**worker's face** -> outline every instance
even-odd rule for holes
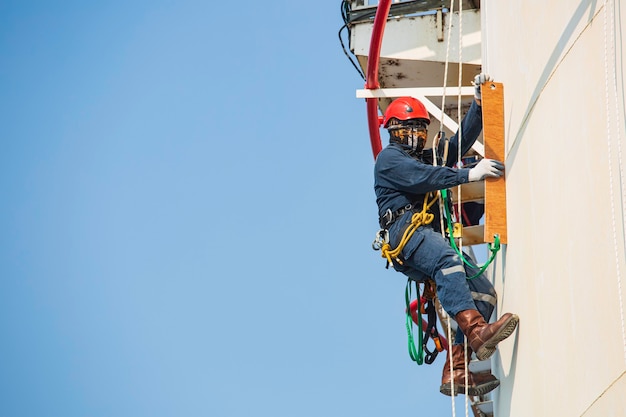
[[[392,135],[398,138],[400,142],[411,147],[412,151],[415,153],[420,153],[424,148],[427,138],[428,133],[427,128],[428,126],[426,122],[420,119],[410,119],[401,123],[401,125],[393,126]]]

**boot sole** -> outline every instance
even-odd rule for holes
[[[513,314],[509,319],[500,329],[500,330],[496,333],[480,347],[476,353],[478,360],[485,360],[492,356],[496,349],[497,344],[501,341],[509,337],[515,330],[517,326],[519,321],[519,317],[517,315]]]
[[[452,385],[448,383],[440,386],[440,392],[445,395],[447,396],[451,396],[452,391],[451,386]],[[465,392],[465,388],[463,387],[462,391],[459,386],[455,384],[454,391],[454,396],[455,396],[460,392]]]
[[[500,385],[500,381],[499,380],[495,380],[483,384],[475,386],[473,389],[471,387],[468,391],[469,395],[477,396],[481,396],[486,394],[492,391]]]
[[[468,395],[473,396],[481,396],[486,394],[492,391],[500,385],[500,380],[495,380],[476,386],[468,388]],[[451,396],[452,389],[451,388],[451,384],[448,383],[440,386],[440,392],[447,396]],[[455,391],[454,396],[458,394],[465,394],[465,387],[463,386],[455,385],[454,390]]]

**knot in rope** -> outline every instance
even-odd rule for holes
[[[390,244],[386,241],[381,248],[381,256],[387,259],[388,263],[393,264],[393,260],[402,265],[403,263],[399,256],[407,242],[409,241],[415,231],[421,226],[430,224],[434,220],[434,215],[428,211],[431,207],[438,199],[439,197],[437,193],[429,193],[424,197],[424,201],[422,211],[414,213],[411,218],[411,222],[404,232],[402,237],[396,248],[392,249]],[[432,194],[432,198],[429,202],[429,198]]]

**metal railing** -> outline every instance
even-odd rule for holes
[[[352,2],[354,6],[358,7],[377,6],[380,2],[377,0],[353,0]],[[392,0],[392,3],[405,3],[409,0]]]
[[[445,9],[449,8],[451,0],[395,0],[391,3],[388,17],[406,16],[416,14],[424,14],[431,13],[438,9]],[[355,22],[369,20],[373,19],[380,2],[377,0],[352,0],[350,3],[350,11],[348,14],[348,19],[350,23]]]

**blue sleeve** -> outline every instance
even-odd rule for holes
[[[400,149],[392,147],[386,147],[378,156],[375,168],[375,186],[412,194],[422,194],[459,185],[468,182],[469,169],[455,169],[448,167],[434,166],[425,164],[412,158]]]
[[[461,139],[462,143],[461,150],[461,155],[465,155],[476,141],[482,130],[482,108],[473,99],[468,111],[461,123]],[[458,153],[459,131],[450,139],[448,152],[446,166],[451,167],[458,161]]]

